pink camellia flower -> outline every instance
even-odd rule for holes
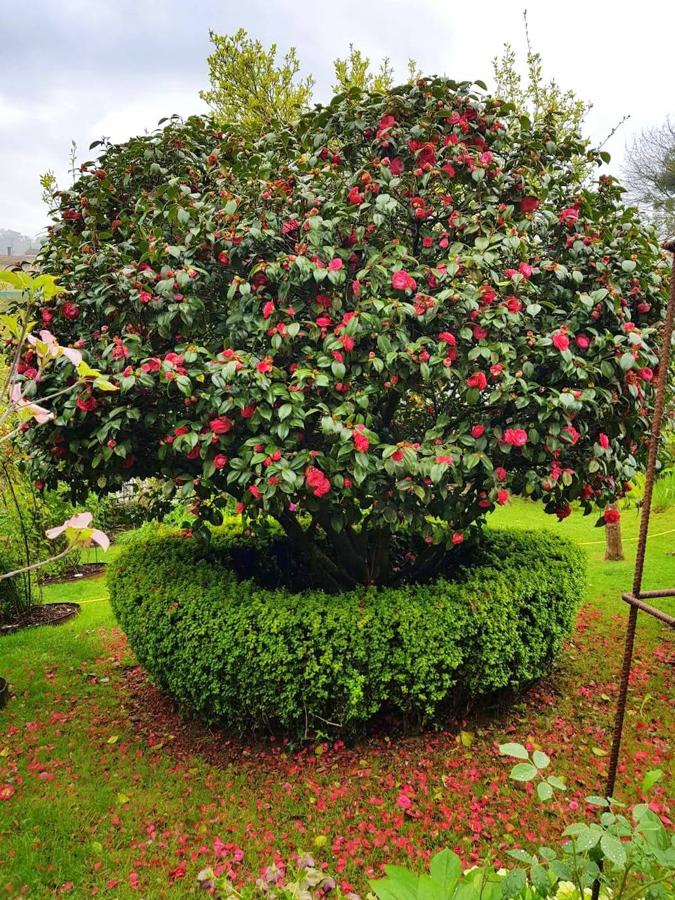
[[[414,290],[418,287],[415,279],[403,270],[399,270],[392,275],[392,285],[395,290]]]
[[[248,488],[249,493],[258,501],[262,496],[260,490],[256,485],[252,484]]]
[[[330,260],[328,264],[328,269],[331,271],[338,271],[342,269],[344,265],[343,260],[337,257]]]
[[[397,796],[397,804],[400,808],[404,809],[408,809],[412,807],[413,802],[409,796],[402,792]]]
[[[273,301],[269,301],[264,304],[262,312],[264,319],[269,319],[274,312],[275,308]]]
[[[209,423],[210,430],[215,434],[224,434],[229,432],[233,426],[232,420],[226,416],[221,416],[211,420]]]
[[[481,424],[477,424],[472,426],[471,431],[471,436],[475,439],[479,439],[483,435],[485,431],[485,427]]]
[[[504,443],[514,446],[523,446],[527,443],[528,437],[527,433],[524,429],[516,428],[508,428],[504,431],[503,440]]]
[[[507,476],[507,470],[503,467],[496,467],[494,470],[495,477],[502,482],[506,480]]]
[[[228,457],[223,454],[219,454],[214,457],[213,462],[214,466],[216,470],[221,470],[227,465],[228,461]]]
[[[443,465],[448,465],[452,464],[453,458],[449,455],[437,455],[435,458],[435,463]]]
[[[603,517],[605,524],[614,524],[618,523],[621,517],[620,511],[616,509],[608,508],[604,510]]]
[[[647,381],[652,381],[654,377],[654,371],[649,367],[644,367],[638,371],[638,374],[642,380]]]
[[[38,424],[43,424],[53,419],[54,415],[48,410],[24,398],[21,391],[21,386],[17,383],[12,385],[10,393],[10,403],[15,409],[20,410],[34,418]]]
[[[103,532],[98,529],[90,529],[93,518],[91,512],[82,512],[74,515],[59,526],[47,529],[45,533],[47,538],[51,540],[56,538],[70,530],[77,532],[84,532],[83,536],[89,543],[93,541],[105,550],[111,545],[108,536]]]
[[[577,221],[579,217],[579,209],[576,207],[569,207],[562,210],[559,217],[561,223],[568,226],[574,225]]]
[[[499,505],[504,505],[508,500],[510,495],[507,490],[502,488],[498,490],[496,499]]]
[[[458,545],[463,543],[465,539],[463,534],[460,532],[454,532],[451,539],[453,545]]]
[[[475,388],[479,390],[483,390],[487,384],[487,380],[486,375],[482,372],[476,372],[469,376],[466,380],[467,386],[471,388]]]
[[[503,364],[500,363],[496,363],[490,366],[490,372],[493,377],[497,377],[503,372],[504,368]]]
[[[603,449],[608,449],[610,445],[609,437],[604,433],[600,433],[598,438],[598,442]]]
[[[533,212],[537,210],[540,204],[538,199],[532,196],[526,196],[521,199],[520,204],[520,208],[521,212],[526,213]]]
[[[552,337],[552,343],[559,351],[563,352],[569,349],[570,340],[568,336],[562,332],[556,332]]]
[[[525,279],[529,279],[533,272],[533,267],[529,263],[525,262],[521,262],[518,267],[519,272]]]
[[[256,367],[258,372],[262,374],[266,374],[272,370],[273,366],[271,357],[266,357],[258,363]]]
[[[355,298],[359,299],[361,295],[361,285],[358,279],[354,279],[352,282],[352,292]]]
[[[575,342],[578,348],[582,350],[587,350],[591,342],[589,337],[583,334],[575,336]]]

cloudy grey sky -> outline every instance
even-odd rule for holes
[[[81,160],[90,158],[88,145],[103,134],[117,140],[153,128],[159,118],[172,113],[187,114],[203,109],[197,91],[207,85],[208,31],[231,32],[242,26],[266,44],[276,41],[282,50],[294,44],[305,69],[317,78],[316,100],[327,99],[332,81],[332,60],[354,43],[375,61],[387,54],[402,75],[409,57],[414,57],[424,73],[491,81],[491,60],[508,40],[521,54],[525,47],[521,11],[527,5],[533,45],[543,54],[546,73],[595,104],[587,122],[590,135],[598,143],[625,113],[632,117],[606,147],[614,156],[612,167],[618,170],[625,146],[637,131],[675,115],[672,50],[675,33],[675,5],[669,0],[567,0],[562,4],[543,0],[268,0],[0,0],[0,226],[33,235],[47,224],[38,180],[40,173],[53,168],[62,186],[68,183],[67,162],[71,139],[77,141]]]

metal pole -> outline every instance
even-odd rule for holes
[[[669,299],[662,329],[661,349],[648,456],[643,503],[641,511],[640,526],[632,591],[634,597],[639,599],[641,592],[651,508],[653,488],[656,472],[657,455],[665,404],[667,380],[669,370],[672,336],[675,317],[675,239],[664,243],[664,249],[674,254],[671,275]],[[638,605],[631,604],[627,626],[616,713],[605,794],[608,799],[614,796],[626,708],[638,613]],[[592,900],[598,900],[601,881],[597,878],[593,885]]]

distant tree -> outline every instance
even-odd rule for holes
[[[236,126],[239,130],[254,134],[262,133],[275,123],[289,124],[295,121],[311,102],[314,79],[310,76],[300,78],[300,64],[294,46],[284,55],[281,65],[277,64],[277,45],[273,43],[267,51],[260,41],[251,39],[243,28],[232,35],[220,35],[212,31],[209,35],[214,48],[208,59],[211,88],[200,92],[201,98],[209,104],[217,120],[223,124]]]
[[[535,123],[552,125],[559,140],[582,135],[584,119],[593,105],[580,98],[570,89],[564,89],[553,79],[545,81],[541,53],[534,51],[530,37],[526,11],[523,15],[527,51],[525,59],[526,77],[522,76],[518,68],[517,54],[509,43],[505,43],[501,57],[495,57],[492,62],[496,95],[515,106],[518,110],[527,114]],[[594,167],[594,163],[582,156],[575,161],[575,173],[581,181]]]
[[[332,86],[335,94],[340,93],[353,87],[380,92],[385,92],[393,86],[394,71],[389,58],[385,57],[381,62],[379,70],[374,74],[370,69],[370,60],[350,43],[349,48],[349,55],[344,59],[337,58],[334,62],[336,83]]]
[[[633,141],[628,149],[623,172],[630,200],[638,206],[648,220],[653,223],[664,237],[675,235],[675,125],[667,118],[665,123],[657,127],[643,130]]]

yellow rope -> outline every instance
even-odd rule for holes
[[[605,544],[605,540],[599,540],[601,541],[585,542],[577,542],[581,546],[587,546],[594,545]],[[673,533],[675,533],[675,529],[671,529],[660,533],[648,536],[651,538],[655,538],[667,535]],[[637,542],[638,538],[622,538],[623,543]]]

